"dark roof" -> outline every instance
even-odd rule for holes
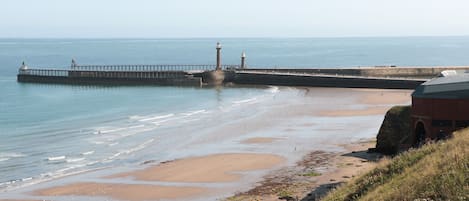
[[[451,75],[443,76],[435,78],[428,81],[417,87],[415,91],[413,92],[412,97],[423,98],[452,99],[469,99],[469,72],[465,71],[459,71],[457,72],[452,72]]]

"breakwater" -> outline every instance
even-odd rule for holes
[[[70,69],[33,68],[30,68],[23,63],[19,70],[17,77],[17,82],[42,83],[73,84],[81,84],[120,85],[163,85],[186,86],[200,86],[204,83],[209,83],[210,76],[205,72],[210,72],[210,69],[214,69],[216,65],[78,65],[73,61]],[[229,65],[225,65],[220,68],[228,69],[237,68]]]
[[[274,68],[257,68],[243,69],[244,72],[268,72],[287,73],[302,74],[337,75],[355,76],[368,77],[383,77],[406,78],[429,79],[438,76],[442,71],[449,70],[469,70],[469,66],[442,66],[438,67],[426,66],[393,67],[383,66],[379,66],[375,67],[364,67],[342,68]]]
[[[361,76],[339,75],[316,74],[296,73],[266,72],[261,72],[249,71],[247,72],[236,72],[233,81],[234,83],[239,84],[266,85],[295,86],[324,87],[356,88],[369,88],[392,89],[413,89],[427,80],[425,79],[419,79],[380,77],[367,77]]]
[[[163,85],[186,86],[218,85],[225,83],[259,85],[300,86],[323,87],[368,88],[399,89],[412,89],[445,70],[469,70],[469,67],[379,67],[345,68],[340,69],[334,68],[315,68],[305,69],[285,68],[281,69],[267,68],[255,68],[247,69],[234,65],[224,65],[217,69],[217,65],[123,65],[103,66],[91,65],[79,66],[73,63],[71,69],[41,69],[29,68],[24,65],[20,68],[17,78],[18,82],[77,84],[99,84],[122,85]]]
[[[17,78],[18,82],[43,83],[72,84],[95,84],[118,85],[165,85],[188,86],[197,86],[202,84],[202,78],[197,78],[190,75],[183,71],[166,71],[162,72],[150,71],[105,71],[61,70],[43,70],[31,69],[18,74]]]

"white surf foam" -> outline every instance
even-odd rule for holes
[[[139,151],[145,148],[151,143],[155,140],[153,139],[151,139],[135,147],[124,151],[125,154],[129,154],[134,152]]]
[[[11,159],[9,158],[0,158],[0,162],[6,161]]]
[[[191,111],[186,113],[182,113],[182,115],[187,116],[191,116],[197,114],[206,113],[206,110],[198,110],[194,111]]]
[[[174,115],[172,112],[171,114],[156,116],[151,117],[147,118],[140,119],[139,121],[144,122],[155,120],[168,118],[174,116]]]
[[[234,104],[238,105],[241,104],[253,103],[257,101],[257,98],[250,98],[248,99],[236,101],[233,101],[233,105]]]
[[[146,126],[143,124],[134,126],[127,127],[130,129],[142,128]]]
[[[103,163],[107,163],[111,162],[120,156],[124,154],[131,154],[131,153],[139,151],[145,148],[151,143],[155,140],[153,139],[151,139],[137,146],[126,150],[122,150],[110,156],[103,160],[102,161]]]
[[[167,122],[173,119],[165,119],[163,120],[150,122],[156,125],[160,125],[165,122]]]
[[[21,153],[9,152],[5,152],[1,153],[0,151],[0,158],[16,158],[25,157],[26,155]]]
[[[98,129],[98,130],[93,133],[97,135],[100,134],[105,134],[112,133],[128,129],[124,127],[121,128],[117,128],[105,130]]]
[[[74,163],[79,162],[85,160],[85,158],[69,158],[71,159],[66,159],[66,162],[69,163]]]
[[[110,144],[107,146],[111,147],[119,144],[119,142],[115,142],[115,143]]]
[[[270,86],[267,90],[268,92],[273,93],[278,93],[279,91],[279,87],[275,86]]]
[[[81,153],[81,155],[85,156],[88,155],[94,154],[95,151],[93,150],[94,151],[89,151]]]
[[[80,165],[75,165],[71,166],[61,169],[57,170],[56,173],[51,174],[54,176],[58,176],[62,174],[56,174],[59,173],[71,173],[71,169],[72,170],[86,166],[86,164],[78,164]]]
[[[50,161],[56,161],[65,160],[66,158],[66,156],[57,156],[53,157],[48,157],[47,160]]]
[[[24,182],[29,181],[33,179],[33,177],[27,177],[29,178],[24,178],[20,180]]]
[[[98,141],[91,141],[91,143],[98,145],[103,144],[106,142]]]

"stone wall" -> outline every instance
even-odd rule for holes
[[[153,85],[176,86],[202,86],[202,79],[193,77],[177,78],[113,78],[107,78],[99,77],[101,78],[85,77],[73,77],[51,76],[46,76],[24,75],[18,75],[17,78],[18,82],[35,83],[65,84],[72,84],[95,85]]]
[[[270,68],[268,69],[246,69],[246,71],[256,71],[273,72],[296,73],[306,73],[338,75],[362,76],[381,77],[390,77],[413,78],[431,78],[439,75],[439,73],[445,70],[469,70],[469,67],[364,67],[358,68],[328,68],[320,69],[322,68],[299,69],[281,69],[283,68],[275,69]]]
[[[231,81],[236,84],[263,85],[295,86],[325,87],[357,88],[368,88],[391,89],[414,89],[424,81],[416,80],[394,79],[357,78],[349,77],[313,76],[303,75],[274,74],[260,73],[248,73],[238,72]]]

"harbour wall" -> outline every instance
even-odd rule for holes
[[[65,84],[76,85],[76,84],[91,85],[151,85],[174,86],[202,86],[202,78],[193,77],[189,77],[155,78],[146,78],[124,77],[92,77],[54,76],[47,76],[27,75],[21,74],[17,76],[18,82],[33,83]]]
[[[205,70],[193,71],[139,71],[79,70],[35,69],[30,69],[20,70],[18,77],[19,82],[51,83],[72,84],[87,84],[92,85],[96,84],[119,85],[163,85],[186,86],[218,85],[224,83],[259,85],[307,86],[318,87],[338,87],[361,88],[408,89],[413,89],[430,78],[434,77],[444,70],[469,70],[469,67],[363,67],[359,68],[330,68],[326,69],[316,68],[312,69],[288,68],[238,69],[229,69],[222,71]]]
[[[238,72],[225,77],[229,78],[225,81],[230,81],[236,84],[261,85],[297,86],[322,87],[358,88],[369,88],[392,89],[414,89],[427,80],[419,79],[402,79],[380,78],[344,76],[310,75],[287,74],[261,73]]]
[[[442,71],[449,70],[469,70],[469,66],[449,66],[447,67],[367,67],[345,68],[310,68],[306,69],[296,68],[271,68],[253,69],[255,68],[247,69],[243,69],[243,71],[254,72],[252,71],[261,72],[268,72],[291,73],[318,74],[339,75],[357,76],[372,77],[381,77],[416,78],[422,78],[427,79],[435,77],[439,75]]]

